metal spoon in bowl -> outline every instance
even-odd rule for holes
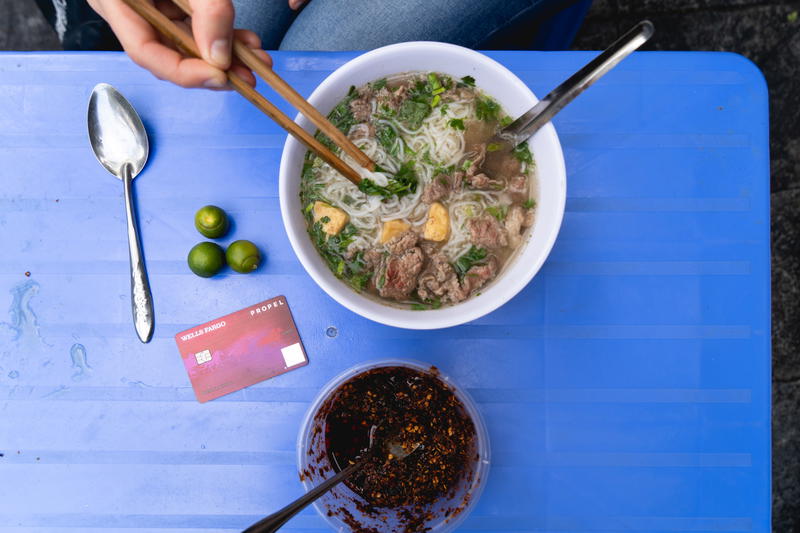
[[[374,446],[375,436],[378,426],[372,425],[369,431],[369,444],[367,448],[355,462],[342,469],[334,476],[324,481],[296,500],[278,511],[254,524],[243,531],[243,533],[271,533],[278,530],[292,517],[308,505],[316,500],[339,483],[347,479],[355,473],[361,470],[375,451]],[[404,446],[399,443],[389,441],[386,445],[386,450],[390,456],[391,461],[402,461],[422,447],[421,443],[416,443],[411,446]]]
[[[498,133],[486,145],[492,145],[493,150],[488,152],[484,167],[493,168],[490,159],[498,158],[529,138],[570,102],[614,67],[621,61],[651,38],[654,32],[654,26],[650,21],[644,20],[625,33],[604,51],[544,97],[536,105]]]
[[[135,211],[133,204],[132,180],[138,175],[147,161],[149,148],[148,138],[141,120],[129,102],[115,89],[110,85],[103,83],[96,85],[91,95],[88,108],[88,128],[89,138],[96,158],[107,170],[123,182],[126,211],[131,274],[132,308],[135,329],[140,340],[146,344],[152,337],[154,325],[152,297],[143,259]]]

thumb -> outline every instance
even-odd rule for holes
[[[213,66],[224,70],[230,67],[231,61],[231,52],[233,31],[234,9],[231,0],[190,0],[192,11],[192,32],[199,49],[204,59]]]
[[[292,10],[296,10],[303,6],[309,0],[288,0],[289,6]]]

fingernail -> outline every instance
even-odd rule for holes
[[[203,83],[204,87],[212,89],[218,89],[223,88],[228,84],[226,79],[222,80],[217,78],[210,78]]]
[[[212,42],[210,49],[210,57],[211,61],[221,68],[227,68],[230,63],[230,42],[226,39],[219,39]]]

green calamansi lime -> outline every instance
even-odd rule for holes
[[[228,217],[224,210],[214,205],[208,205],[201,208],[196,212],[194,220],[196,229],[204,236],[210,238],[221,238],[226,234],[229,228],[229,222]]]
[[[225,253],[221,247],[215,243],[209,242],[201,242],[193,247],[190,251],[187,259],[189,267],[196,275],[207,278],[215,275],[225,266]]]
[[[252,242],[245,240],[237,240],[230,244],[226,251],[226,259],[231,268],[237,272],[242,273],[248,273],[258,268],[261,261],[261,256],[257,247]]]

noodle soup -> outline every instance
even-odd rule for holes
[[[476,81],[468,76],[458,80],[440,73],[414,72],[377,80],[351,91],[329,114],[329,119],[378,165],[376,172],[363,172],[361,185],[357,187],[311,152],[306,153],[301,179],[300,195],[309,234],[314,245],[333,273],[358,292],[370,294],[384,303],[420,309],[430,309],[461,302],[480,292],[499,273],[525,238],[535,216],[534,178],[535,164],[526,143],[511,150],[491,140],[496,132],[511,121],[497,102],[474,85]],[[320,132],[317,138],[338,152],[338,148]],[[360,167],[346,155],[339,154],[354,168]]]

